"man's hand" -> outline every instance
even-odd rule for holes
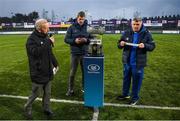
[[[76,44],[80,44],[81,43],[81,39],[80,38],[76,38],[75,41]]]
[[[88,42],[87,41],[87,39],[85,38],[81,38],[81,42],[84,43]]]
[[[125,41],[121,41],[120,43],[121,44],[119,45],[124,47],[125,45]]]
[[[145,47],[144,43],[140,43],[138,47],[140,48],[144,48]]]
[[[76,41],[76,44],[86,43],[87,41],[87,39],[85,38],[76,38],[75,43]]]
[[[53,44],[55,41],[54,37],[53,36],[49,38]]]

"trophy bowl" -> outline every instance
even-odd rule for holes
[[[102,43],[101,39],[91,39],[90,42],[88,50],[88,54],[91,56],[102,56],[103,55],[102,48]]]

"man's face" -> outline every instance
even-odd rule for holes
[[[49,23],[46,23],[42,25],[41,31],[42,33],[47,34],[49,30]]]
[[[85,18],[86,17],[79,17],[81,16],[77,17],[77,21],[80,26],[82,26],[84,24]]]
[[[132,21],[132,28],[134,32],[139,32],[141,28],[142,24],[142,21]]]

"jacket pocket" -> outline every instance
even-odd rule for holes
[[[77,46],[71,46],[71,51],[74,52],[81,52],[81,49],[79,45],[79,47]]]
[[[35,64],[36,68],[37,71],[41,71],[42,67],[41,64],[42,66],[40,58],[39,60],[37,60]]]
[[[127,52],[123,52],[122,59],[123,64],[124,63],[128,63],[128,57]]]
[[[140,54],[142,55],[137,55],[137,63],[138,65],[142,65],[145,66],[146,65],[147,57],[145,54]]]

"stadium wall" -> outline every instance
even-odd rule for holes
[[[15,31],[11,32],[0,32],[0,35],[28,35],[32,33],[32,31]],[[150,31],[151,33],[156,34],[180,34],[180,31],[178,30],[169,30],[155,31],[151,30],[153,31]],[[113,31],[108,31],[104,33],[106,34],[119,34],[123,32],[124,31],[117,30],[115,31],[111,32]],[[66,34],[66,31],[55,31],[57,32],[53,32],[56,34]]]
[[[28,35],[32,33],[32,31],[15,31],[11,32],[0,32],[0,35]],[[56,34],[66,34],[66,31],[57,31]]]

